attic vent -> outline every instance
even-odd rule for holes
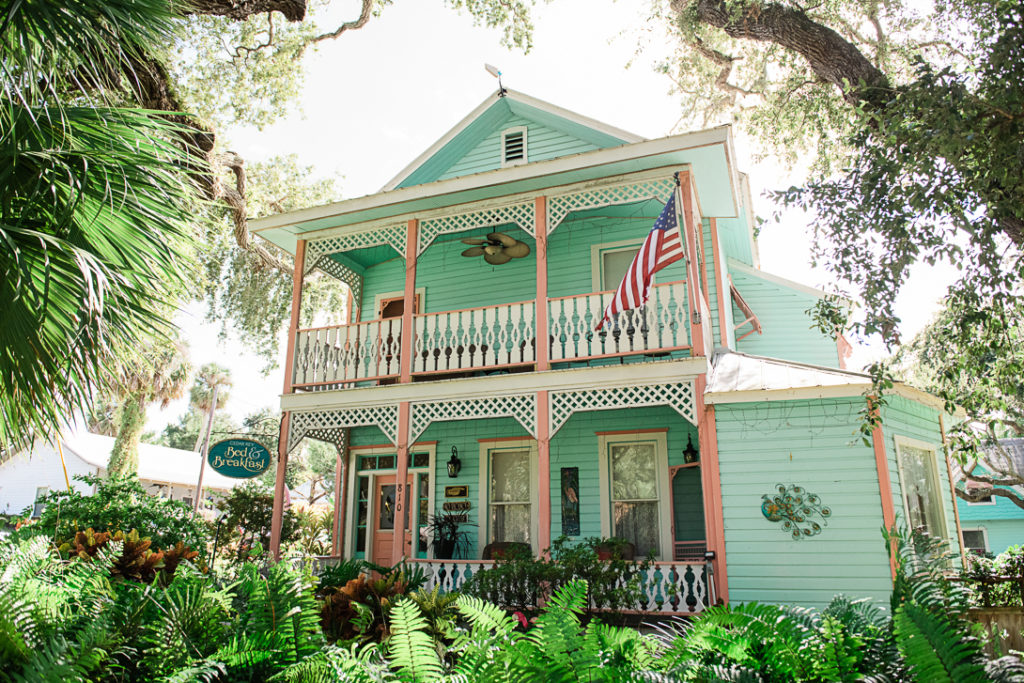
[[[522,164],[527,162],[527,143],[526,134],[527,130],[525,126],[510,128],[502,132],[502,167],[512,166]]]

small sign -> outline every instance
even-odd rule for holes
[[[445,512],[460,511],[467,511],[471,509],[471,505],[470,501],[454,501],[443,503],[443,509]]]
[[[451,515],[450,519],[457,523],[468,523],[469,519],[468,518],[468,514],[462,513],[463,514]]]
[[[212,445],[208,452],[207,461],[216,472],[228,477],[240,479],[252,478],[257,476],[269,469],[272,458],[268,449],[257,441],[236,438],[224,440]]]
[[[445,486],[445,497],[468,497],[468,485]]]

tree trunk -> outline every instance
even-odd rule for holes
[[[146,402],[138,396],[129,395],[121,406],[117,436],[114,442],[107,468],[109,477],[129,476],[137,479],[138,475],[139,456],[138,451],[141,438],[146,419]]]

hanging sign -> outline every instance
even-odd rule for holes
[[[468,497],[468,485],[457,485],[453,486],[445,486],[445,497]]]
[[[442,507],[445,512],[450,512],[467,511],[471,509],[471,505],[470,501],[451,501],[449,502],[445,502]]]
[[[252,478],[264,473],[271,465],[271,455],[268,449],[258,442],[252,440],[235,438],[221,441],[212,445],[208,451],[207,460],[210,466],[217,472],[225,476],[239,479]]]

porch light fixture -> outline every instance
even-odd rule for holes
[[[688,435],[688,442],[683,452],[684,463],[689,464],[698,462],[699,457],[699,453],[692,443],[692,435]]]
[[[447,471],[450,478],[457,478],[462,466],[461,462],[458,456],[458,451],[456,446],[453,446],[451,450],[451,457],[447,464]]]

